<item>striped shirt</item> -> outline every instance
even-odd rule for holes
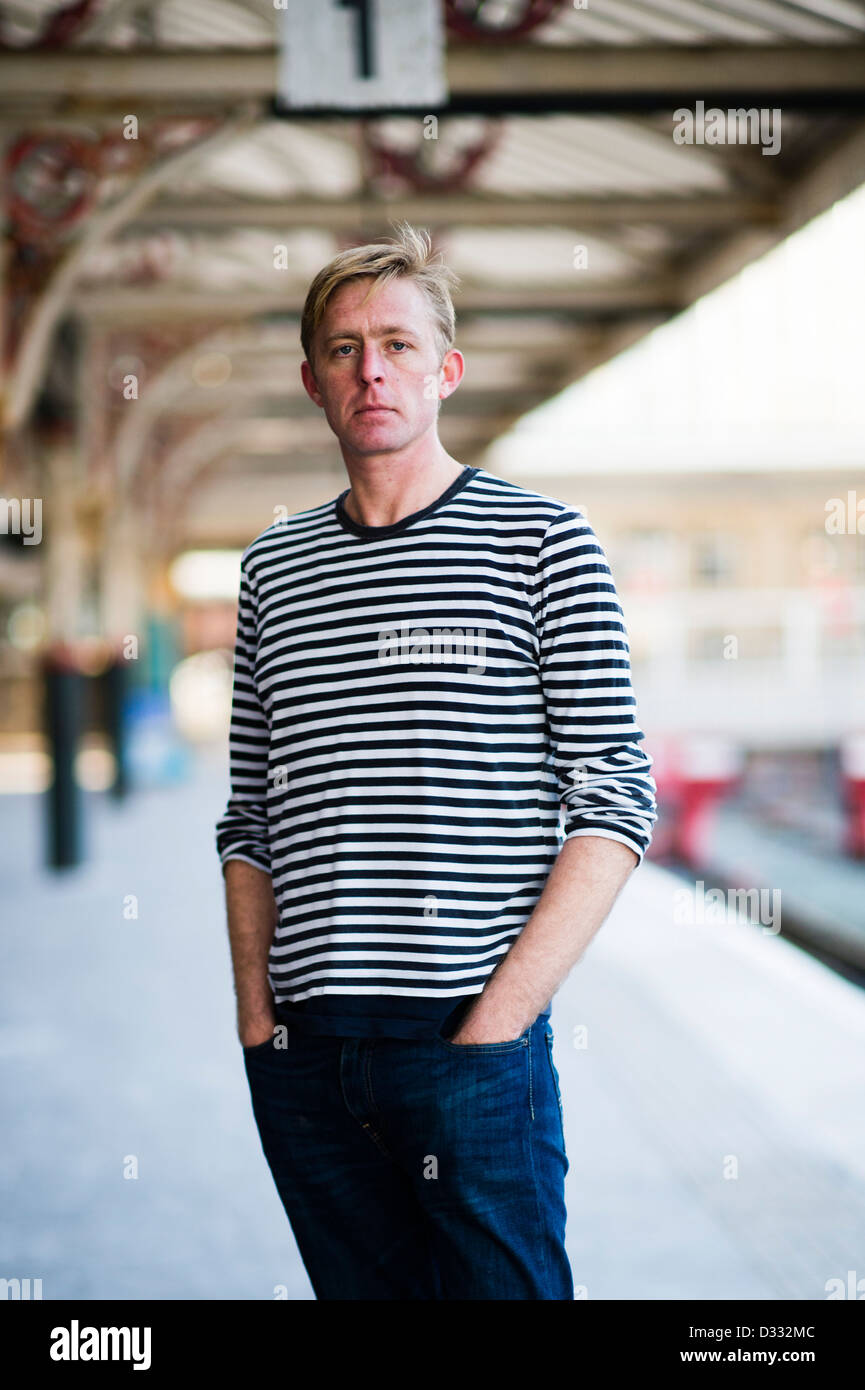
[[[657,816],[652,763],[637,725],[626,628],[607,559],[584,514],[575,507],[468,466],[435,502],[389,526],[370,527],[350,518],[341,497],[274,524],[255,539],[242,556],[230,745],[231,794],[216,831],[220,860],[243,859],[271,874],[279,918],[269,956],[269,978],[279,1018],[309,1033],[424,1037],[459,1020],[525,926],[565,838],[596,835],[623,842],[642,860]]]

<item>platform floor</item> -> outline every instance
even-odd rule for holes
[[[0,1154],[0,1278],[42,1278],[44,1298],[270,1299],[281,1284],[293,1300],[313,1295],[258,1144],[233,1017],[230,967],[213,824],[225,800],[225,767],[209,762],[180,788],[139,792],[123,807],[90,797],[87,865],[53,877],[40,868],[42,806],[34,796],[0,796],[0,865],[3,883],[2,972],[2,1150]],[[762,928],[730,921],[689,926],[675,920],[681,880],[647,862],[632,876],[601,933],[554,1000],[555,1055],[562,1082],[568,1152],[568,1246],[579,1296],[594,1299],[825,1299],[827,1280],[865,1276],[865,992]],[[139,1177],[123,1178],[132,1155]]]
[[[754,815],[726,805],[717,815],[706,871],[728,882],[745,885],[764,883],[782,885],[783,910],[789,922],[794,920],[807,942],[849,963],[865,980],[865,861],[850,858],[835,844],[827,843],[829,836],[819,834],[820,820],[811,836],[802,826],[765,826]]]

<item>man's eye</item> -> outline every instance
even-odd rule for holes
[[[352,345],[348,344],[344,344],[339,346],[335,349],[336,354],[342,353],[343,348],[350,350]]]
[[[394,346],[400,346],[400,345],[407,348],[408,344],[401,340],[394,340],[391,345]]]

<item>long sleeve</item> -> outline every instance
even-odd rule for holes
[[[623,614],[605,553],[584,515],[568,510],[551,521],[540,548],[534,600],[539,647],[539,663],[552,751],[552,762],[564,809],[564,839],[595,834],[628,844],[641,861],[651,841],[652,827],[657,818],[656,785],[651,774],[652,758],[641,745],[644,735],[636,723],[636,705],[631,683],[630,654]]]
[[[267,809],[269,723],[256,692],[254,674],[256,631],[254,586],[242,563],[241,570],[230,736],[230,764],[231,792],[225,812],[216,825],[217,850],[223,864],[232,858],[242,859],[267,872],[271,870]]]

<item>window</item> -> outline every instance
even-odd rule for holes
[[[706,587],[733,583],[737,570],[734,538],[719,532],[707,532],[693,538],[692,547],[692,575],[695,582]]]
[[[630,531],[617,543],[614,563],[611,552],[611,565],[617,583],[634,589],[642,593],[652,593],[664,591],[682,582],[680,538],[672,530],[656,528],[643,528]]]

